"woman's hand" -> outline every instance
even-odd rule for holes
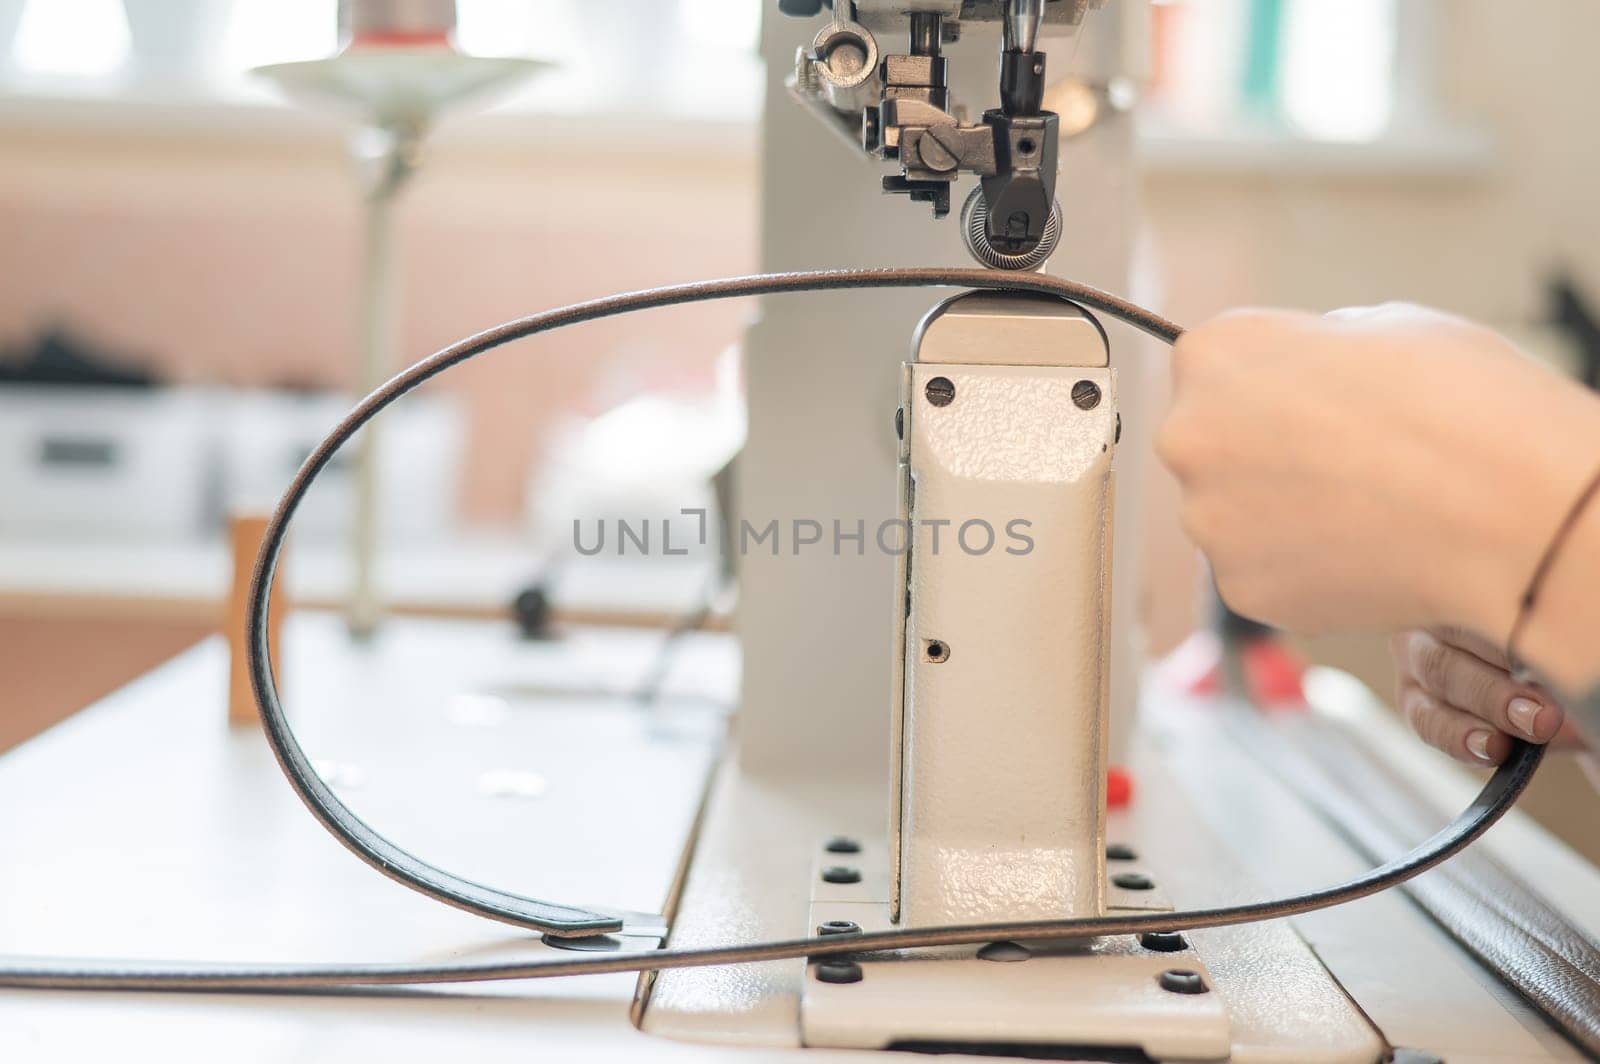
[[[1239,613],[1298,632],[1459,626],[1505,638],[1527,580],[1554,531],[1595,468],[1600,451],[1600,401],[1524,355],[1495,333],[1455,317],[1411,306],[1391,305],[1322,316],[1278,311],[1243,311],[1226,314],[1183,335],[1173,351],[1174,402],[1156,440],[1159,454],[1181,482],[1184,526],[1208,557],[1223,598]]]
[[[1555,740],[1576,746],[1578,739],[1563,729],[1563,710],[1546,690],[1513,681],[1504,652],[1480,636],[1458,629],[1401,631],[1390,640],[1397,676],[1396,704],[1423,741],[1464,762],[1482,766],[1499,764],[1508,755],[1512,737],[1543,744]]]

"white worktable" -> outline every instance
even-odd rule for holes
[[[391,622],[371,649],[355,649],[331,617],[301,613],[287,625],[283,690],[309,752],[330,763],[348,801],[380,831],[454,871],[552,899],[660,911],[719,739],[738,669],[736,648],[726,636],[691,635],[682,644],[659,711],[643,716],[624,699],[594,695],[590,688],[629,691],[649,666],[661,638],[656,632],[585,630],[558,644],[524,644],[501,624],[412,620]],[[0,760],[0,953],[31,955],[302,961],[515,957],[551,952],[527,934],[438,905],[382,877],[351,856],[315,823],[283,781],[258,730],[225,725],[226,647],[211,639]],[[707,1059],[707,1049],[645,1037],[628,1022],[634,978],[620,975],[428,990],[302,995],[0,991],[0,1061],[354,1061]]]
[[[657,710],[642,714],[626,695],[651,668],[660,632],[583,629],[551,645],[519,642],[506,624],[396,619],[370,647],[352,647],[335,618],[302,611],[287,625],[282,688],[304,745],[359,814],[401,844],[457,873],[554,900],[660,911],[719,743],[739,669],[730,638],[703,633],[684,639]],[[389,881],[350,856],[316,824],[283,782],[258,730],[225,724],[226,650],[212,639],[0,759],[0,952],[16,955],[266,961],[392,961],[535,956],[551,952],[527,934],[449,909]],[[619,976],[337,994],[176,994],[0,990],[0,1061],[213,1061],[264,1062],[616,1060],[815,1061],[817,1051],[700,1046],[641,1035],[628,1020],[635,980]],[[1354,996],[1400,1044],[1474,1044],[1473,1061],[1569,1059],[1560,1042],[1395,893],[1293,921]],[[1362,867],[1333,839],[1191,713],[1188,725],[1162,724],[1163,744],[1182,743],[1187,756],[1166,759],[1172,780],[1195,796],[1210,828],[1260,879],[1251,896],[1333,881]],[[1590,933],[1600,933],[1600,874],[1524,817],[1514,813],[1482,842]],[[1380,746],[1446,806],[1464,801],[1473,781],[1405,736],[1358,691],[1324,679],[1322,700],[1390,740]],[[1523,1026],[1496,1025],[1497,1046],[1462,1036],[1474,1019],[1506,1012]],[[828,1053],[827,1060],[883,1063],[881,1053]],[[1215,884],[1189,884],[1190,903],[1212,900]]]

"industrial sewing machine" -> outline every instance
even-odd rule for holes
[[[983,292],[954,297],[927,311],[915,299],[847,296],[828,327],[838,344],[795,349],[792,309],[773,301],[748,340],[751,438],[741,471],[741,515],[828,514],[841,529],[895,498],[893,527],[900,540],[877,557],[841,553],[816,572],[803,557],[742,557],[741,637],[747,654],[739,747],[719,774],[675,921],[673,944],[712,942],[739,933],[847,932],[1004,919],[1099,915],[1108,908],[1169,906],[1128,842],[1109,852],[1123,859],[1107,879],[1106,760],[1115,637],[1131,643],[1131,626],[1113,627],[1114,459],[1123,436],[1107,332],[1086,310],[1058,299]],[[1111,3],[1093,42],[1079,42],[1091,5],[1085,0],[861,0],[836,4],[815,27],[768,18],[766,53],[773,60],[798,32],[785,92],[768,95],[765,132],[768,270],[830,262],[945,262],[965,251],[993,269],[1039,269],[1061,245],[1070,272],[1122,288],[1126,276],[1127,116],[1109,103],[1139,38],[1139,3]],[[1204,960],[1178,935],[1149,949],[1062,944],[1057,950],[1004,943],[884,962],[837,962],[727,976],[699,971],[661,973],[643,1011],[643,1028],[676,1037],[824,1046],[1104,1046],[1163,1058],[1224,1059],[1231,1048],[1225,995],[1212,989]],[[836,425],[836,441],[778,436],[797,373]],[[934,219],[948,213],[961,174],[976,174],[958,233],[919,218],[885,198],[859,155],[894,163],[882,193],[930,204]],[[873,391],[868,370],[910,351],[896,399]],[[1081,226],[1090,210],[1062,211],[1055,193],[1059,165],[1071,203],[1117,219]],[[1066,135],[1046,98],[1075,107]],[[819,3],[783,3],[789,14],[821,11]],[[1061,44],[1062,64],[1049,67],[1045,45]],[[1078,53],[1074,78],[1065,78],[1067,54]],[[997,100],[972,123],[967,110]]]
[[[737,927],[846,929],[1099,914],[1109,906],[1167,904],[1127,861],[1107,880],[1106,779],[1112,668],[1114,468],[1122,426],[1106,330],[1085,310],[1053,298],[972,292],[919,312],[914,298],[845,297],[835,345],[792,348],[800,333],[787,306],[773,301],[748,341],[752,437],[740,476],[741,513],[821,513],[834,529],[883,512],[898,467],[894,550],[825,559],[834,571],[807,573],[805,558],[744,556],[746,685],[739,750],[720,776],[673,935],[707,942]],[[1061,244],[1074,271],[1123,288],[1127,235],[1122,225],[1083,227],[1055,201],[1058,163],[1073,202],[1118,215],[1129,145],[1124,117],[1108,100],[1142,13],[1110,5],[1096,42],[1078,42],[1089,2],[857,1],[808,23],[768,19],[768,58],[796,35],[810,37],[782,67],[789,92],[768,94],[766,268],[840,262],[942,263],[966,251],[991,268],[1038,269]],[[854,962],[736,980],[663,972],[643,1017],[647,1031],[736,1038],[737,1015],[799,1013],[750,1037],[835,1046],[1001,1042],[1150,1049],[1199,1059],[1227,1054],[1227,1021],[1221,995],[1163,991],[1157,976],[1172,968],[1210,982],[1186,942],[1173,953],[1063,948],[1014,966],[1029,950],[1003,944],[884,965]],[[701,897],[700,878],[744,858],[755,838],[791,840],[809,859],[788,884],[762,877],[747,898]],[[762,428],[776,395],[797,372],[813,381],[838,429],[836,443],[807,440],[803,455]],[[977,175],[958,227],[913,219],[885,193],[903,194],[943,218],[962,174]],[[910,348],[896,400],[873,386]],[[862,153],[898,168],[877,182]],[[1071,102],[1068,133],[1046,98]],[[821,4],[784,3],[786,12],[817,15]],[[805,643],[806,661],[785,660],[785,646]],[[1047,43],[1062,45],[1060,69],[1048,67]],[[792,778],[784,763],[805,762],[808,777]],[[1077,47],[1077,78],[1060,76]],[[807,245],[799,228],[828,237]]]
[[[1207,768],[1168,766],[1158,726],[1132,737],[1142,661],[1136,618],[1139,496],[1151,417],[1141,394],[1148,344],[1061,300],[973,292],[929,308],[913,294],[832,296],[824,338],[794,301],[768,300],[746,343],[751,437],[737,473],[740,516],[806,515],[836,529],[882,511],[894,483],[906,550],[818,558],[742,556],[739,628],[746,666],[738,745],[717,774],[673,919],[673,946],[707,945],[733,938],[1171,908],[1171,890],[1189,901],[1251,894],[1250,879],[1208,838],[1220,814],[1257,824],[1272,788],[1240,784],[1240,746],[1207,730],[1183,740]],[[764,113],[763,268],[958,263],[964,253],[995,269],[1045,269],[1127,291],[1133,213],[1131,102],[1143,70],[1145,6],[1136,0],[835,0],[784,0],[782,10],[811,20],[767,18],[768,95]],[[914,1049],[1087,1059],[1378,1061],[1393,1051],[1365,1008],[1381,963],[1334,974],[1307,939],[1280,923],[1194,934],[1028,948],[1012,943],[840,962],[663,972],[646,984],[641,1028],[675,1038],[745,1044]],[[1320,924],[1365,943],[1408,934],[1391,913],[1367,926],[1347,916]],[[1139,799],[1107,812],[1107,753],[1136,771]],[[1458,1019],[1487,1044],[1504,1044],[1503,1019],[1478,1010]],[[1016,518],[1034,523],[1029,550],[1005,553],[1004,529]],[[943,218],[963,174],[977,177],[954,226]],[[1179,780],[1206,790],[1211,811],[1197,814]],[[931,221],[895,203],[899,195],[931,206]]]

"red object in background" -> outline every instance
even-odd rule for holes
[[[432,47],[447,49],[451,47],[449,31],[441,31],[423,32],[399,32],[365,33],[351,38],[349,49],[408,47],[409,48]]]
[[[1305,665],[1303,658],[1283,640],[1274,638],[1251,641],[1243,646],[1241,654],[1247,688],[1253,702],[1262,709],[1304,711],[1306,704],[1302,681]]]
[[[1122,808],[1130,804],[1133,792],[1133,780],[1130,772],[1119,766],[1109,766],[1107,773],[1107,804],[1109,808]]]
[[[1283,639],[1269,636],[1247,640],[1240,648],[1240,663],[1249,697],[1260,709],[1279,711],[1291,711],[1305,709],[1302,679],[1306,664],[1298,652]],[[1221,693],[1222,642],[1213,632],[1198,632],[1172,653],[1163,667],[1185,693],[1198,697]]]

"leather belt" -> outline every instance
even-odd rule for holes
[[[392,402],[451,367],[516,339],[634,311],[704,301],[820,290],[943,287],[1031,292],[1068,299],[1172,344],[1183,330],[1154,313],[1091,286],[1044,275],[940,267],[771,274],[666,287],[603,298],[518,319],[460,341],[405,370],[361,401],[309,455],[286,491],[266,531],[251,587],[247,618],[249,669],[269,743],[290,784],[312,813],[344,846],[383,874],[443,903],[505,923],[563,938],[623,931],[623,918],[603,907],[552,903],[478,884],[431,865],[390,842],[357,817],[320,778],[289,727],[276,687],[267,636],[268,596],[290,521],[311,485],[344,443]],[[1283,899],[1185,912],[1139,912],[1087,918],[914,928],[707,948],[583,954],[536,961],[427,964],[226,964],[0,959],[0,986],[167,990],[310,990],[349,985],[414,984],[534,978],[759,962],[782,959],[991,942],[1117,935],[1207,928],[1282,918],[1352,901],[1404,882],[1459,853],[1508,811],[1528,784],[1542,757],[1544,748],[1519,742],[1472,804],[1444,829],[1410,852],[1345,883]]]

